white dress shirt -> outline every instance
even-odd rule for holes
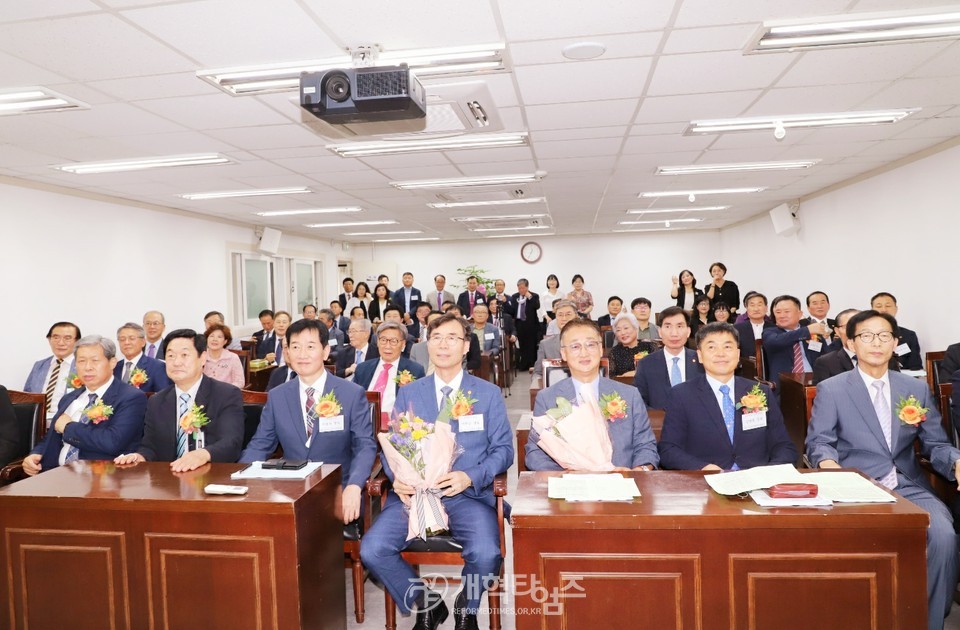
[[[381,411],[388,413],[392,411],[396,397],[396,392],[397,386],[395,380],[398,374],[398,367],[399,359],[391,363],[387,379],[387,383],[381,398]],[[384,361],[381,357],[378,362],[367,391],[374,391],[374,387],[384,369]]]
[[[66,392],[67,388],[69,375],[74,371],[74,363],[73,354],[63,359],[61,364],[57,382],[53,393],[49,410],[46,416],[47,424],[49,425],[58,408],[60,401]],[[43,381],[41,393],[45,392],[57,360],[55,356],[52,356],[48,370]]]
[[[91,392],[85,388],[76,400],[68,406],[64,413],[69,416],[72,420],[77,422],[81,421],[82,413],[89,403],[89,394],[94,393],[97,397],[97,402],[101,400],[115,379],[112,375],[108,381],[95,391]],[[59,455],[58,460],[59,465],[64,465],[66,456],[73,446],[64,442]]]

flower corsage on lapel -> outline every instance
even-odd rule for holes
[[[203,411],[203,406],[194,403],[184,414],[180,420],[180,426],[184,433],[188,435],[193,434],[197,449],[205,447],[205,437],[202,427],[208,424],[210,420]]]
[[[135,368],[130,375],[129,384],[139,389],[143,385],[149,380],[148,376],[145,370],[141,368]]]
[[[896,408],[898,418],[906,425],[915,426],[926,420],[926,415],[929,409],[922,407],[920,402],[912,395],[905,399],[901,396]]]
[[[634,356],[634,360],[635,362],[640,360],[648,356],[649,352],[647,351],[638,351]]]
[[[740,400],[735,406],[736,409],[741,410],[745,414],[764,412],[768,410],[766,395],[760,387],[759,384],[755,384]]]
[[[79,389],[83,386],[83,382],[75,371],[69,375],[67,381],[67,389]]]
[[[332,390],[319,399],[314,407],[318,417],[325,418],[329,418],[337,416],[341,414],[342,407],[336,397],[335,392]]]
[[[451,419],[458,419],[464,416],[473,414],[473,406],[478,400],[471,397],[472,391],[464,392],[459,388],[453,395],[438,415],[437,422],[450,422]]]
[[[625,418],[628,412],[628,405],[618,392],[602,395],[599,401],[599,406],[604,419],[613,422],[619,419]]]
[[[98,399],[95,404],[84,411],[84,415],[94,424],[99,424],[109,419],[114,411],[112,406],[106,405],[102,399]]]
[[[403,370],[396,376],[394,380],[397,385],[401,387],[410,384],[416,380],[415,376],[408,370]]]

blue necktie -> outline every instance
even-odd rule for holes
[[[89,400],[82,413],[79,421],[83,424],[89,424],[90,420],[84,412],[85,412],[96,404],[97,397],[96,393],[89,393]],[[75,446],[71,445],[64,459],[64,464],[79,460],[79,448]]]
[[[719,387],[722,397],[722,411],[729,440],[733,445],[734,435],[734,429],[735,407],[730,394],[730,390],[729,386],[724,384]]]
[[[356,351],[356,356],[355,363],[358,364],[363,361],[362,360],[362,353],[361,349]]]
[[[678,365],[679,361],[679,357],[673,357],[672,360],[673,364],[671,367],[671,371],[670,376],[671,386],[676,386],[682,382],[682,376]]]
[[[177,457],[178,459],[187,453],[188,449],[188,436],[183,430],[180,424],[180,419],[187,413],[190,398],[188,393],[183,393],[179,396],[179,400],[176,431],[177,429]]]

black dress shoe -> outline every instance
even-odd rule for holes
[[[416,613],[416,621],[413,630],[435,630],[446,620],[449,615],[448,609],[441,596],[437,592],[429,591],[425,597],[425,604],[418,609]]]
[[[454,630],[479,630],[476,611],[472,615],[466,608],[466,597],[464,591],[460,591],[455,599],[454,608],[454,621],[455,623]]]

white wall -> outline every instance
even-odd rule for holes
[[[45,336],[50,324],[61,319],[77,323],[84,334],[96,333],[115,338],[115,330],[126,321],[141,322],[144,311],[158,309],[165,313],[168,331],[180,327],[200,328],[203,314],[212,309],[231,313],[230,251],[255,251],[257,241],[253,229],[169,213],[0,183],[0,203],[5,221],[0,256],[0,285],[5,291],[0,316],[4,352],[0,364],[0,382],[10,388],[21,388],[34,361],[51,354]],[[336,287],[338,244],[284,235],[281,240],[279,256],[307,256],[324,261],[325,288]],[[253,331],[242,326],[234,331],[241,334]]]

